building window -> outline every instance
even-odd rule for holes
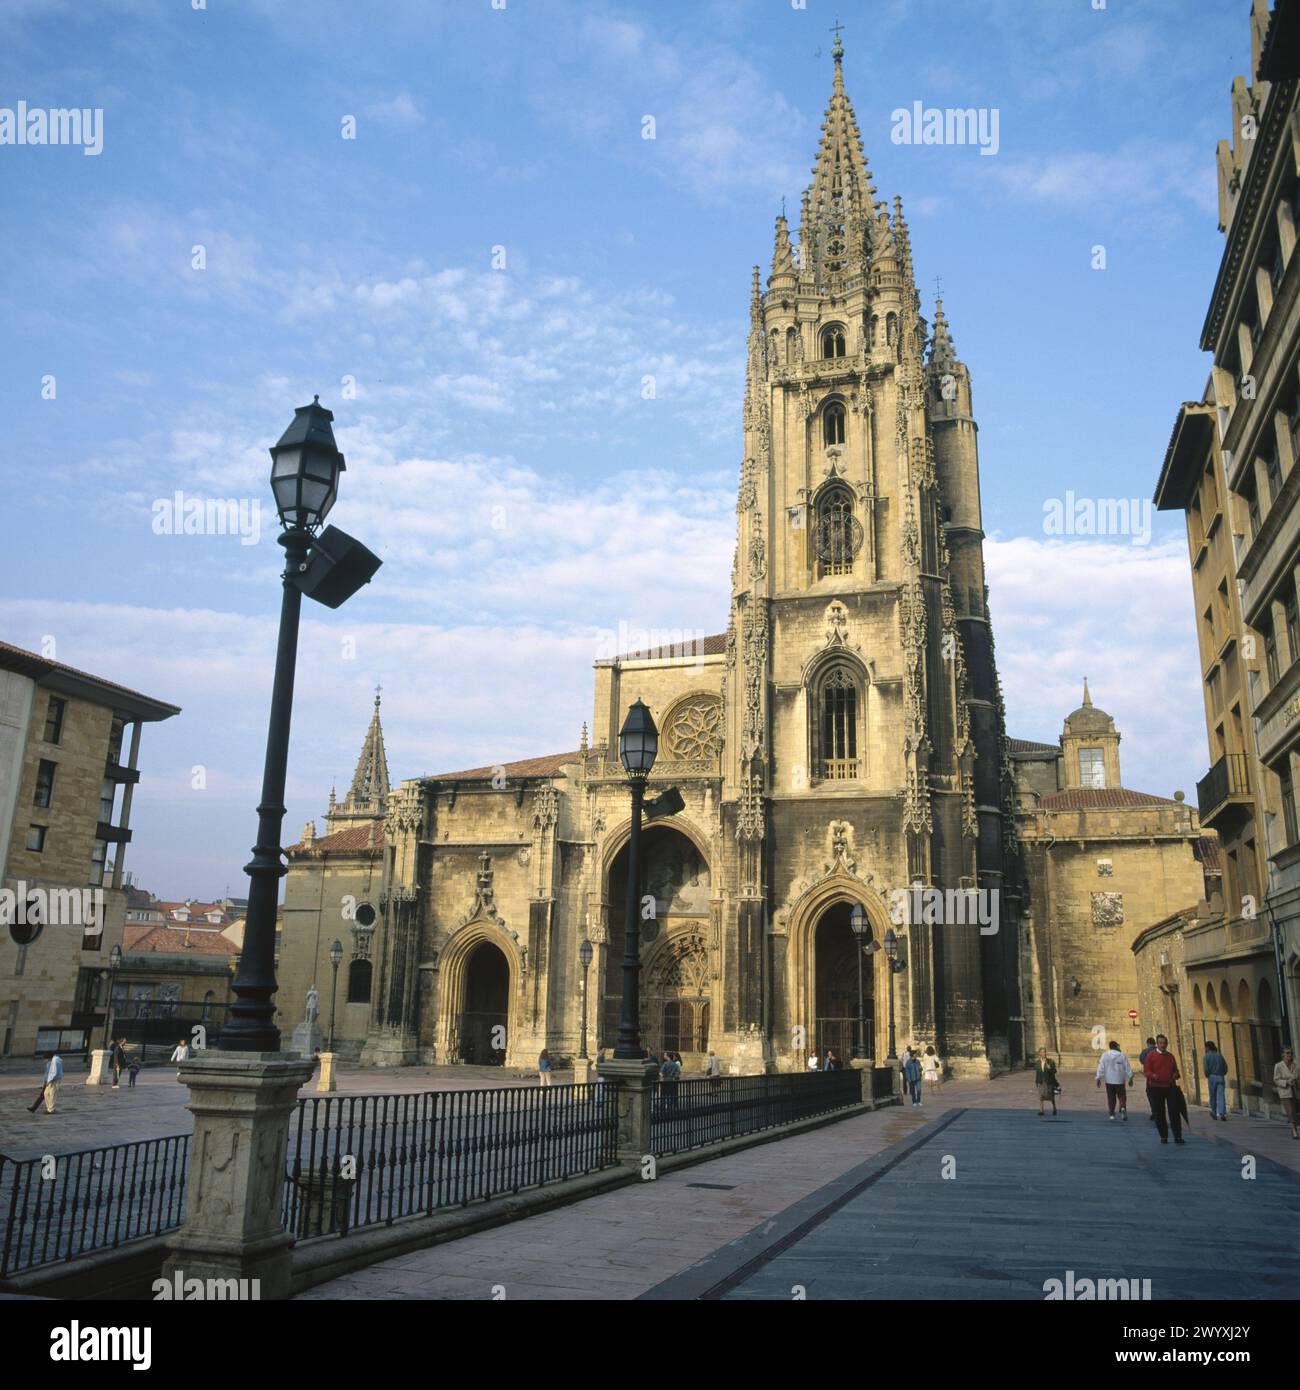
[[[116,791],[116,783],[109,779],[104,779],[101,785],[101,795],[98,818],[100,823],[110,826],[113,822],[114,806]]]
[[[47,808],[51,807],[54,781],[57,764],[50,760],[41,759],[38,765],[34,805],[39,808]]]
[[[820,708],[821,715],[820,748],[822,777],[828,780],[856,779],[858,772],[856,741],[857,709],[857,688],[855,680],[847,669],[839,666],[827,676],[822,684]]]
[[[1297,820],[1294,796],[1293,781],[1288,761],[1279,772],[1280,794],[1283,816],[1285,843],[1288,847],[1295,844],[1297,840]]]
[[[1275,443],[1273,448],[1264,461],[1269,491],[1269,503],[1271,507],[1276,502],[1281,489],[1282,479],[1279,454]]]
[[[107,841],[96,841],[92,853],[89,878],[90,886],[102,886],[104,878],[107,848]]]
[[[838,402],[831,402],[823,411],[823,431],[824,445],[828,447],[845,444],[845,413],[844,406]]]
[[[1267,627],[1263,630],[1266,667],[1270,688],[1276,684],[1280,672],[1274,624],[1270,618],[1267,623]]]
[[[1248,513],[1250,532],[1248,540],[1252,541],[1258,536],[1261,522],[1259,502],[1256,490],[1252,486],[1249,491],[1245,493]]]
[[[112,722],[107,760],[112,764],[120,764],[125,727],[125,722],[122,716],[115,715]]]
[[[51,696],[48,703],[44,735],[44,742],[57,745],[60,741],[66,702],[62,699]]]
[[[1284,265],[1281,248],[1280,241],[1274,244],[1271,254],[1266,253],[1263,262],[1266,267],[1272,289],[1275,295],[1282,280],[1284,272]]]
[[[1297,610],[1297,602],[1296,595],[1293,589],[1284,606],[1289,662],[1293,664],[1300,659],[1300,614]]]
[[[836,486],[827,490],[818,503],[814,538],[821,576],[849,574],[853,571],[854,557],[859,546],[861,527],[854,517],[853,499],[847,488]]]
[[[846,356],[846,344],[845,333],[842,327],[836,326],[825,329],[822,335],[822,358],[837,358]]]
[[[1105,789],[1106,784],[1103,749],[1097,748],[1081,748],[1079,752],[1080,785],[1085,788]]]
[[[371,993],[372,966],[370,961],[355,958],[349,965],[347,985],[346,1003],[370,1003]]]
[[[39,853],[43,852],[46,843],[47,827],[33,824],[29,826],[26,841],[26,848],[28,852]]]

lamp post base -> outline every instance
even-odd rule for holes
[[[337,1059],[337,1054],[330,1052],[323,1052],[319,1054],[320,1069],[316,1089],[317,1093],[332,1092],[337,1090],[335,1067]]]
[[[167,1279],[258,1280],[257,1298],[282,1300],[290,1295],[292,1235],[280,1223],[289,1126],[300,1088],[311,1076],[313,1063],[279,1053],[247,1053],[210,1051],[180,1063],[181,1080],[189,1086],[194,1121],[186,1223],[167,1243],[171,1252],[163,1268]]]

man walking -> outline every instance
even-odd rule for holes
[[[922,1074],[920,1064],[909,1048],[906,1060],[903,1065],[903,1076],[910,1096],[912,1105],[918,1107],[922,1105],[921,1088],[921,1082]]]
[[[1096,1083],[1099,1089],[1105,1083],[1109,1121],[1115,1121],[1117,1107],[1122,1121],[1127,1121],[1126,1088],[1132,1084],[1134,1073],[1130,1064],[1116,1041],[1111,1040],[1107,1051],[1102,1054],[1096,1072]]]
[[[1167,1036],[1157,1034],[1154,1050],[1147,1053],[1143,1066],[1155,1121],[1162,1145],[1168,1142],[1168,1130],[1172,1126],[1175,1144],[1184,1144],[1181,1131],[1181,1118],[1176,1085],[1181,1075],[1176,1060],[1167,1047]]]
[[[1293,1140],[1300,1139],[1300,1070],[1296,1063],[1293,1048],[1287,1047],[1283,1051],[1281,1060],[1275,1065],[1273,1076],[1274,1088],[1281,1101],[1289,1123]]]
[[[35,1103],[27,1109],[34,1114],[43,1100],[48,1113],[54,1113],[58,1092],[63,1076],[63,1063],[57,1051],[50,1054],[42,1090]]]
[[[1208,1087],[1208,1100],[1211,1118],[1227,1122],[1225,1091],[1227,1071],[1226,1059],[1213,1040],[1206,1039],[1202,1067]]]
[[[112,1088],[117,1090],[120,1085],[120,1076],[126,1065],[126,1058],[124,1044],[126,1039],[120,1038],[113,1041],[110,1057],[113,1077]]]

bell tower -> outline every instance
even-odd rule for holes
[[[909,231],[900,199],[878,200],[843,77],[843,46],[836,34],[832,89],[795,241],[783,212],[778,218],[766,290],[755,266],[751,286],[741,465],[725,669],[724,815],[735,843],[735,928],[731,940],[741,980],[734,1024],[768,1033],[776,1065],[790,1065],[788,1038],[806,1035],[816,1003],[799,981],[811,969],[804,907],[831,824],[849,826],[855,853],[836,857],[848,894],[868,895],[878,925],[894,890],[913,885],[1002,891],[1014,807],[985,597],[978,470],[968,371],[957,359],[940,303],[932,343],[915,283]],[[1015,950],[1004,903],[999,927],[1011,942],[990,944],[974,927],[919,923],[905,927],[907,969],[899,976],[900,1034],[934,1042],[968,1074],[1005,1050]]]

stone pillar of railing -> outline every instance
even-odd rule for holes
[[[864,1058],[851,1058],[848,1065],[859,1072],[861,1081],[861,1099],[864,1104],[870,1106],[874,1103],[873,1086],[873,1075],[875,1064],[874,1059]]]
[[[589,1058],[576,1058],[573,1063],[573,1083],[582,1085],[589,1084],[593,1081],[595,1073],[594,1063]]]
[[[598,1063],[596,1070],[603,1079],[607,1092],[611,1090],[617,1106],[618,1124],[618,1161],[622,1166],[640,1168],[651,1151],[650,1144],[651,1109],[657,1075],[655,1065],[644,1059],[611,1059]]]
[[[184,1279],[258,1279],[261,1299],[284,1299],[290,1295],[292,1234],[283,1229],[281,1218],[289,1124],[301,1087],[311,1076],[314,1062],[292,1054],[204,1051],[179,1065],[181,1080],[190,1087],[189,1108],[195,1117],[187,1186],[187,1214],[184,1226],[167,1242],[171,1253],[163,1268],[168,1279],[179,1272]]]
[[[320,1069],[316,1089],[317,1093],[337,1091],[335,1072],[335,1066],[338,1055],[331,1052],[321,1052],[320,1057]]]
[[[90,1067],[85,1085],[96,1085],[110,1084],[111,1078],[111,1068],[109,1064],[110,1050],[106,1048],[92,1050]]]

